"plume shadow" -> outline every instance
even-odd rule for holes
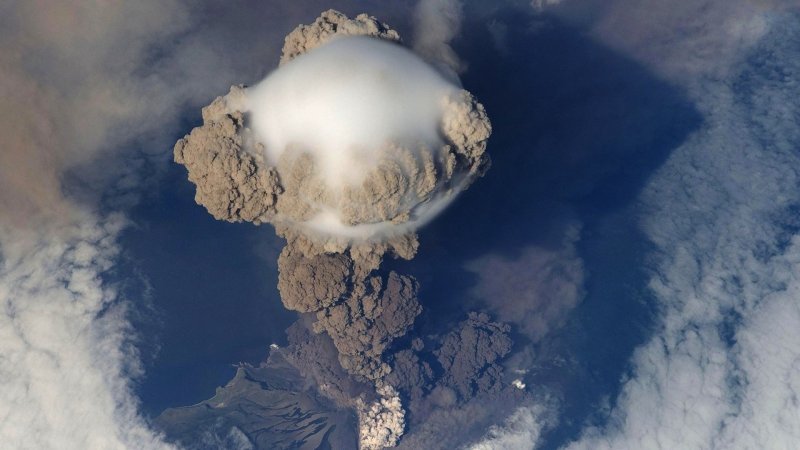
[[[437,334],[445,324],[461,320],[469,309],[482,307],[469,297],[477,276],[463,268],[467,262],[490,253],[511,259],[520,258],[521,250],[530,246],[552,249],[561,244],[569,222],[583,225],[578,249],[586,270],[586,296],[562,329],[535,346],[537,370],[532,384],[551,388],[562,397],[562,413],[569,419],[547,434],[545,448],[577,435],[580,425],[610,391],[613,402],[633,349],[649,335],[654,313],[647,301],[646,275],[641,267],[648,245],[639,231],[633,209],[638,194],[670,154],[701,124],[702,117],[679,89],[656,78],[646,68],[590,39],[585,33],[546,16],[536,16],[517,8],[502,8],[487,15],[467,17],[463,29],[468,31],[456,49],[470,64],[462,82],[485,105],[495,129],[488,145],[493,162],[491,169],[420,233],[420,252],[412,262],[389,262],[420,279],[423,313],[416,322],[416,335]],[[530,344],[523,336],[515,335],[516,348]]]

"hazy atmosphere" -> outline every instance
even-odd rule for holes
[[[800,3],[796,0],[590,0],[210,1],[64,2],[33,0],[0,6],[0,279],[0,447],[11,449],[259,450],[264,449],[794,449],[800,441],[800,81]]]

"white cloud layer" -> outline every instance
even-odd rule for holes
[[[787,228],[798,202],[800,127],[798,43],[800,34],[797,15],[764,14],[756,18],[765,26],[761,38],[734,55],[722,51],[717,62],[724,58],[726,78],[721,80],[703,76],[692,80],[689,91],[706,120],[705,126],[673,153],[643,194],[643,228],[657,248],[656,274],[650,284],[662,314],[654,338],[636,351],[632,359],[633,369],[605,426],[588,428],[569,449],[738,449],[751,448],[792,449],[800,442],[800,370],[800,303],[800,237]],[[713,17],[705,17],[704,27],[714,27]],[[703,48],[713,53],[713,42]],[[716,12],[714,4],[705,11]]]
[[[704,117],[704,125],[675,150],[650,182],[639,199],[643,230],[653,244],[650,287],[660,313],[654,335],[631,356],[631,372],[622,382],[622,390],[603,425],[588,425],[568,449],[794,449],[800,441],[800,305],[800,234],[796,234],[796,209],[800,203],[800,125],[800,51],[800,17],[796,2],[772,1],[687,1],[676,3],[617,0],[592,9],[593,33],[601,41],[640,62],[659,76],[682,87]],[[558,13],[581,16],[577,2],[561,2],[569,7]],[[528,425],[532,437],[539,436],[539,424]],[[532,440],[524,448],[533,448],[540,444]]]
[[[169,448],[138,414],[138,403],[130,389],[130,380],[142,374],[139,359],[131,340],[135,338],[125,309],[140,299],[124,299],[105,281],[121,251],[117,239],[126,221],[123,215],[98,212],[100,192],[107,194],[137,186],[140,180],[130,176],[136,165],[135,156],[120,153],[134,142],[153,146],[141,150],[155,160],[168,154],[169,144],[157,138],[167,133],[181,105],[210,81],[209,71],[198,70],[196,75],[185,73],[183,65],[190,60],[194,69],[213,65],[214,55],[202,52],[196,41],[175,50],[169,63],[158,59],[153,46],[170,42],[187,28],[191,16],[180,2],[66,2],[32,1],[3,5],[0,20],[0,149],[0,447],[11,449],[59,450],[156,449]],[[64,191],[64,178],[70,172],[93,192],[78,199]],[[90,173],[79,169],[102,158],[114,162]],[[178,78],[184,81],[178,86],[169,81]]]
[[[102,282],[103,273],[110,269],[119,250],[115,240],[123,224],[118,216],[100,219],[87,215],[84,220],[60,225],[59,230],[45,234],[0,226],[0,248],[3,254],[0,269],[0,364],[0,439],[6,449],[169,449],[137,414],[137,402],[131,393],[128,380],[141,372],[138,355],[128,339],[131,334],[125,315],[125,307],[114,290]]]
[[[99,216],[95,206],[80,205],[61,190],[65,173],[119,146],[138,134],[153,130],[159,116],[177,97],[163,96],[159,102],[146,101],[166,86],[158,79],[135,74],[151,43],[165,36],[167,29],[179,30],[185,18],[176,4],[117,3],[104,6],[33,1],[4,8],[0,34],[0,80],[2,128],[0,150],[0,432],[0,447],[12,449],[169,449],[138,414],[136,398],[130,392],[130,379],[140,374],[139,358],[130,342],[131,332],[123,300],[103,279],[120,251],[116,241],[125,219],[117,215]]]

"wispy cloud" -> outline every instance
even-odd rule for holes
[[[499,320],[514,324],[516,330],[525,334],[534,342],[539,341],[550,331],[563,325],[569,312],[579,304],[584,295],[584,269],[583,262],[576,252],[575,244],[580,239],[580,227],[576,224],[568,224],[562,241],[556,248],[528,247],[521,250],[519,257],[511,258],[490,254],[469,262],[465,267],[478,275],[478,282],[471,292],[481,303],[486,305]]]
[[[462,72],[467,67],[451,46],[452,40],[459,34],[463,17],[463,3],[459,0],[420,0],[415,8],[414,39],[413,46],[415,51],[432,62],[447,70],[457,73]]]
[[[543,432],[549,424],[545,405],[520,407],[506,419],[502,425],[491,427],[482,440],[470,446],[468,450],[531,450],[536,447]]]
[[[669,4],[655,0],[616,0],[609,2],[603,2],[593,26],[593,33],[606,44],[644,63],[655,72],[667,78],[685,83],[702,76],[724,77],[732,75],[727,71],[740,55],[757,42],[769,29],[767,13],[789,6],[791,1],[777,0],[752,1],[746,0],[696,0],[676,2]]]

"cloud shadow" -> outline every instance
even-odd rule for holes
[[[632,352],[649,335],[654,311],[647,300],[646,275],[641,268],[648,245],[639,232],[632,208],[640,191],[673,150],[701,125],[703,119],[679,89],[658,79],[644,67],[592,40],[585,32],[568,26],[551,17],[535,16],[528,9],[500,8],[487,15],[467,18],[458,51],[470,65],[462,83],[486,106],[495,129],[488,148],[493,160],[492,168],[446,211],[420,232],[421,244],[417,258],[410,262],[389,262],[389,266],[417,276],[422,284],[421,301],[425,310],[416,323],[417,335],[440,333],[444,324],[463,319],[466,310],[482,306],[469,298],[477,277],[463,267],[467,262],[489,253],[511,259],[520,258],[521,250],[530,246],[553,248],[561,244],[567,223],[582,223],[582,238],[577,247],[587,272],[587,295],[561,331],[535,346],[538,357],[531,379],[541,387],[550,387],[562,397],[562,411],[569,419],[548,434],[548,442],[559,442],[574,436],[595,406],[609,396],[614,399]]]

